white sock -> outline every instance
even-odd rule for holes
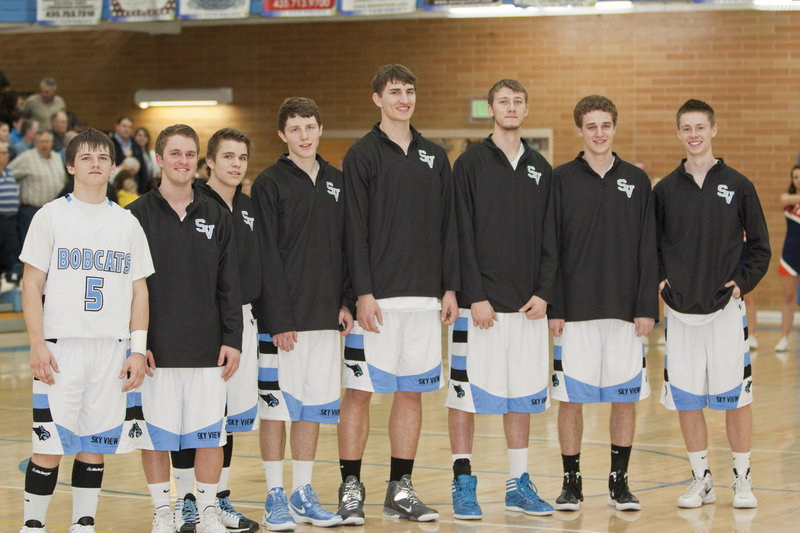
[[[24,522],[31,520],[36,520],[44,525],[47,511],[52,494],[46,495],[40,495],[32,494],[28,492],[24,492]]]
[[[528,448],[522,448],[520,449],[508,449],[509,473],[509,478],[519,478],[523,473],[527,472],[528,458]]]
[[[708,449],[696,452],[687,452],[694,477],[698,478],[702,478],[706,470],[709,470]]]
[[[223,467],[220,476],[218,486],[218,493],[227,490],[228,486],[228,482],[230,473],[230,467]]]
[[[750,462],[751,452],[733,452],[734,466],[735,471],[739,475],[745,475],[750,467]]]
[[[276,461],[262,461],[267,485],[267,490],[269,491],[278,487],[283,487],[283,460]]]
[[[293,491],[303,487],[311,484],[314,461],[310,461],[292,460],[293,480]]]
[[[212,507],[215,505],[217,490],[217,483],[202,483],[198,481],[196,482],[197,488],[197,493],[196,497],[198,513],[202,513],[207,507]]]
[[[454,464],[456,460],[461,459],[466,459],[470,461],[471,463],[471,460],[472,454],[452,454],[452,461]]]
[[[177,498],[182,499],[186,495],[194,492],[195,475],[194,468],[188,468],[186,469],[173,467],[173,476],[176,488]]]
[[[148,484],[148,489],[151,495],[152,501],[153,499],[154,508],[157,508],[170,505],[170,484],[167,480],[167,482]]]
[[[73,504],[72,523],[76,523],[80,518],[88,516],[94,518],[97,510],[100,488],[94,488],[72,487]]]

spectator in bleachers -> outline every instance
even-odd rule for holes
[[[132,136],[133,128],[133,120],[127,116],[122,116],[118,118],[115,128],[115,132],[112,136],[116,151],[116,163],[118,170],[124,159],[128,157],[132,157],[138,160],[140,166],[136,172],[137,186],[139,193],[142,194],[147,191],[147,179],[144,160],[140,146],[134,140]]]
[[[18,110],[12,113],[11,118],[11,129],[9,138],[11,143],[12,147],[21,140],[21,135],[20,131],[23,120],[30,117]]]
[[[39,122],[41,128],[49,131],[51,130],[50,119],[57,111],[61,110],[66,111],[66,105],[63,99],[56,94],[57,88],[56,81],[52,78],[44,78],[40,83],[40,93],[29,96],[24,102],[21,107],[22,111],[30,113],[31,117]]]
[[[20,243],[24,243],[24,239],[33,216],[41,206],[57,197],[65,184],[65,168],[59,155],[52,152],[52,133],[48,131],[39,131],[36,137],[36,149],[21,153],[8,165],[19,185],[20,191],[20,207],[18,215],[18,234]]]
[[[22,101],[17,91],[10,89],[1,93],[0,94],[0,122],[8,123],[11,127],[12,120],[12,116],[14,113],[19,111]]]
[[[15,271],[15,266],[18,262],[18,257],[20,250],[17,229],[17,215],[19,207],[19,188],[11,172],[7,167],[9,160],[9,148],[6,144],[0,143],[0,275],[5,275],[3,282],[4,290],[7,282],[14,283],[18,281],[19,273]],[[2,123],[0,127],[8,125]]]
[[[155,151],[150,149],[150,142],[151,140],[149,132],[145,127],[138,127],[134,134],[134,139],[141,149],[147,181],[148,182],[160,174],[160,169],[155,161]]]
[[[51,130],[53,134],[53,150],[60,153],[66,146],[65,138],[64,137],[68,128],[68,119],[67,114],[64,110],[59,110],[50,117]]]
[[[9,161],[15,157],[16,153],[10,140],[10,126],[8,123],[0,121],[0,146],[5,146],[9,149],[8,158]]]
[[[24,152],[33,148],[35,144],[36,136],[39,130],[39,124],[36,120],[28,119],[24,119],[21,124],[20,129],[21,140],[13,146],[18,157]]]

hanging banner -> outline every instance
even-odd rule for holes
[[[226,19],[245,18],[249,17],[250,0],[179,0],[178,9],[178,17],[182,19]]]
[[[340,10],[342,15],[380,15],[410,13],[415,11],[417,0],[340,0]]]
[[[435,10],[450,7],[469,7],[492,6],[498,6],[502,4],[501,0],[419,0],[419,7],[428,10]]]
[[[44,25],[91,25],[98,24],[100,19],[102,8],[102,0],[37,0],[37,12],[36,23]]]
[[[116,22],[153,21],[173,20],[175,17],[176,0],[108,0],[109,4],[109,20]]]
[[[315,16],[331,16],[336,14],[336,0],[264,0],[262,14],[266,16],[281,16],[292,17]]]

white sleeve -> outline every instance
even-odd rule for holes
[[[132,245],[131,273],[134,280],[145,278],[151,275],[155,272],[153,263],[147,239],[145,234],[137,218],[131,214],[132,223],[131,237]]]
[[[53,210],[50,202],[36,212],[26,235],[20,258],[22,262],[27,263],[44,272],[48,272],[50,267],[54,244],[53,231]]]

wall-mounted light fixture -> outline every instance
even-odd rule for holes
[[[141,89],[136,91],[134,97],[135,104],[140,108],[172,106],[208,106],[230,104],[233,99],[233,92],[231,88],[212,88],[208,89],[167,89],[159,90]]]

